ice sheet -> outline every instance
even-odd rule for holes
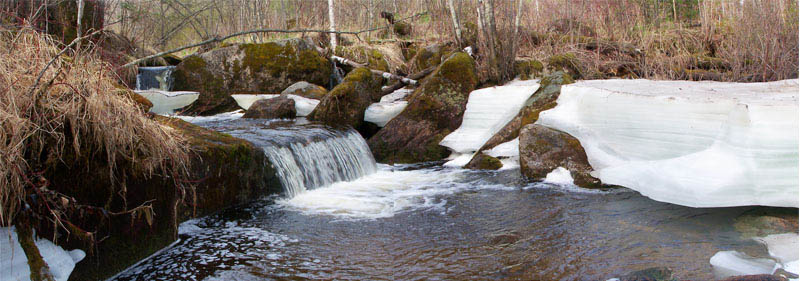
[[[766,83],[740,83],[634,80],[615,80],[582,81],[563,86],[555,108],[541,113],[536,123],[571,134],[580,141],[594,170],[592,174],[607,184],[621,185],[635,190],[655,200],[694,207],[718,207],[752,205],[798,207],[798,80],[788,80]]]
[[[2,227],[0,230],[0,274],[0,281],[23,280],[29,280],[30,276],[30,269],[24,252],[18,241],[16,231],[14,227]],[[42,257],[47,264],[53,277],[59,281],[66,281],[77,263],[85,257],[85,253],[81,250],[66,251],[46,239],[35,239],[35,243]]]
[[[199,98],[199,92],[183,91],[173,91],[151,90],[135,90],[136,93],[149,100],[154,105],[149,111],[158,114],[166,115],[173,114],[178,109],[182,108],[189,105]]]
[[[527,100],[539,87],[538,80],[527,80],[523,81],[514,81],[502,86],[479,89],[470,93],[468,101],[461,126],[442,140],[439,145],[447,147],[453,152],[466,153],[476,151],[504,126],[516,116]]]

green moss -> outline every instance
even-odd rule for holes
[[[17,235],[19,243],[25,254],[30,271],[30,280],[40,281],[41,280],[54,280],[53,276],[50,273],[49,267],[41,255],[33,239],[33,232],[30,225],[26,223],[17,223],[16,226]]]
[[[548,58],[547,61],[548,68],[554,71],[566,71],[573,76],[577,78],[582,78],[582,73],[579,67],[579,63],[575,55],[570,53],[566,53],[564,54],[560,54],[554,55]]]
[[[501,168],[503,164],[502,164],[500,160],[494,157],[481,153],[476,157],[479,157],[477,164],[478,165],[473,168],[479,169],[488,170],[497,170]]]
[[[542,62],[534,59],[528,59],[526,60],[519,60],[515,61],[515,69],[517,73],[522,80],[528,80],[540,76],[544,68]]]
[[[308,74],[313,74],[324,68],[329,68],[329,62],[318,54],[315,50],[308,49],[302,50],[298,47],[297,43],[291,42],[286,42],[282,44],[274,42],[259,44],[242,44],[238,46],[244,52],[245,56],[241,63],[242,68],[249,68],[250,73],[254,74],[264,72],[268,73],[274,77],[277,77],[283,74],[287,75],[289,79],[300,79],[304,77]],[[325,81],[308,81],[317,84],[321,84]]]
[[[376,49],[363,46],[352,47],[340,46],[342,45],[336,47],[335,54],[358,63],[365,63],[368,68],[379,70],[386,72],[390,72],[390,66],[382,53]]]
[[[414,56],[411,61],[411,73],[415,73],[432,67],[438,66],[442,61],[444,56],[451,51],[452,51],[452,47],[448,45],[437,44],[419,48]]]

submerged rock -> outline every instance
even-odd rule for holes
[[[529,124],[522,128],[519,138],[520,160],[521,171],[524,176],[531,178],[542,179],[557,168],[562,167],[569,171],[576,185],[588,188],[596,188],[601,187],[600,181],[589,174],[592,170],[583,148],[578,140],[568,134],[539,125]]]
[[[244,114],[243,118],[279,119],[281,118],[290,119],[296,117],[297,113],[294,100],[283,96],[273,98],[271,99],[261,99],[254,102]]]
[[[364,113],[368,106],[374,102],[378,101],[381,97],[380,87],[382,79],[372,75],[369,69],[365,68],[357,68],[349,73],[344,79],[344,81],[333,89],[320,102],[311,114],[308,116],[309,120],[316,121],[335,126],[349,125],[368,137],[369,131],[375,131],[367,127],[364,118]]]
[[[295,83],[291,85],[281,92],[281,95],[293,95],[300,96],[306,98],[321,100],[326,95],[328,91],[324,87],[309,83],[305,81],[301,81]]]
[[[477,86],[477,77],[475,73],[475,64],[471,57],[465,53],[459,52],[452,55],[447,59],[427,78],[423,80],[421,86],[415,90],[409,99],[409,104],[402,113],[387,123],[385,127],[369,140],[370,147],[377,161],[393,163],[410,163],[439,160],[443,159],[449,155],[448,149],[438,144],[447,135],[458,128],[461,124],[469,93]]]
[[[619,279],[621,281],[673,281],[677,280],[673,275],[672,269],[665,267],[654,267],[629,273]]]
[[[301,38],[260,44],[240,44],[214,49],[207,52],[188,56],[176,67],[174,75],[174,90],[191,90],[200,92],[200,98],[187,109],[189,113],[204,115],[236,110],[236,104],[230,95],[234,93],[251,92],[279,93],[297,81],[304,81],[319,85],[327,85],[331,72],[330,62],[316,51],[311,43]]]

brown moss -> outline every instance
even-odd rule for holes
[[[492,170],[496,170],[500,169],[503,165],[500,160],[494,157],[481,153],[475,156],[479,158],[476,165],[469,168],[473,169]]]

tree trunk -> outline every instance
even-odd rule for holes
[[[330,28],[329,26],[330,31],[334,32],[336,31],[335,27],[334,10],[334,0],[328,0],[328,12],[329,20]],[[330,33],[331,36],[330,36],[332,52],[335,52],[336,47],[337,43],[336,37],[337,33]]]
[[[82,37],[82,25],[81,25],[83,14],[83,10],[84,1],[82,0],[76,0],[77,2],[77,21],[76,34],[76,38],[78,38]],[[79,51],[81,47],[81,42],[78,42],[76,46],[76,51]]]
[[[450,11],[452,21],[454,30],[456,45],[460,47],[463,47],[464,42],[462,41],[461,30],[459,26],[459,23],[453,0],[448,0],[448,7]]]

